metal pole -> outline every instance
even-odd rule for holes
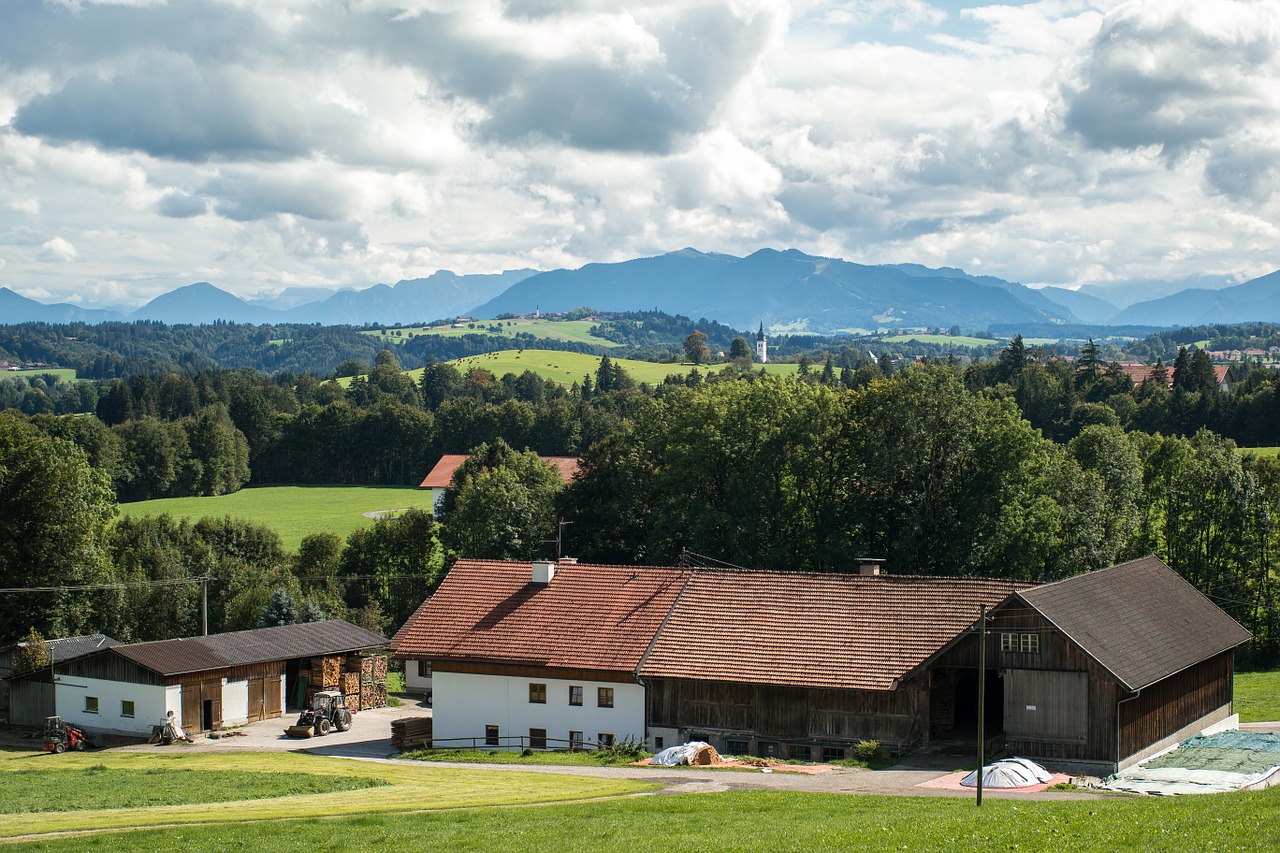
[[[978,686],[979,690],[978,703],[978,763],[976,793],[976,806],[982,806],[983,783],[983,772],[985,761],[985,659],[986,655],[985,640],[986,604],[981,604],[978,634],[979,649],[978,660]]]
[[[207,591],[208,575],[202,578],[202,632],[204,636],[208,636],[208,621],[207,598]]]

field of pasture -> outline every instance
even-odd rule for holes
[[[285,548],[296,551],[303,537],[310,533],[328,531],[344,538],[357,528],[372,525],[375,520],[364,513],[410,508],[430,508],[430,492],[410,487],[394,486],[269,486],[243,489],[233,494],[209,497],[171,498],[120,504],[122,514],[128,516],[157,516],[166,513],[175,518],[186,518],[194,522],[204,517],[235,516],[278,530]]]
[[[455,338],[470,334],[485,334],[513,338],[518,334],[529,334],[541,339],[583,343],[610,348],[622,345],[590,333],[591,328],[597,324],[591,321],[579,320],[554,321],[545,319],[514,319],[510,320],[478,320],[458,328],[450,326],[424,327],[418,326],[399,329],[368,330],[361,333],[390,342],[404,340],[423,335],[433,335],[445,338]]]
[[[509,372],[517,375],[529,370],[544,378],[566,385],[581,381],[585,375],[595,375],[602,357],[585,354],[547,350],[507,350],[458,359],[448,362],[464,373],[474,367],[480,367],[499,377]],[[616,364],[622,366],[635,381],[656,384],[660,383],[669,375],[685,376],[695,368],[693,364],[658,363],[628,359],[610,359]],[[771,364],[763,365],[770,374],[791,375],[796,372],[798,364]],[[704,375],[723,369],[724,365],[713,364],[696,366]],[[422,375],[420,369],[407,372],[416,379]],[[752,369],[759,370],[760,364]]]

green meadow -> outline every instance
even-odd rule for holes
[[[77,381],[77,371],[73,368],[42,368],[38,369],[11,371],[0,372],[0,379],[6,376],[13,377],[21,377],[25,379],[31,379],[51,375],[57,376],[59,381],[69,383]]]
[[[393,342],[423,335],[432,335],[445,338],[455,338],[470,334],[484,334],[514,338],[518,334],[528,334],[543,339],[582,343],[611,348],[622,345],[592,334],[590,329],[598,323],[584,320],[555,321],[543,319],[516,319],[512,320],[478,320],[457,329],[449,326],[403,328],[364,331],[362,334]]]
[[[529,370],[542,377],[567,385],[581,381],[588,373],[594,377],[602,357],[587,354],[544,350],[507,350],[458,359],[448,362],[464,373],[474,367],[482,368],[499,377],[507,373],[519,374]],[[693,364],[659,363],[620,358],[610,360],[624,368],[635,381],[656,384],[660,383],[669,375],[687,376],[694,368]],[[798,364],[764,364],[767,373],[790,376],[796,372]],[[696,366],[704,375],[724,369],[722,363]],[[421,369],[408,372],[416,378],[421,376]],[[762,365],[756,365],[752,368],[758,371]]]
[[[325,531],[332,532],[345,539],[353,530],[374,524],[374,520],[363,513],[419,507],[430,508],[430,492],[410,487],[394,486],[272,486],[247,488],[232,494],[212,497],[172,498],[121,504],[120,508],[124,516],[164,515],[196,521],[204,517],[235,516],[278,530],[285,548],[296,551],[303,537],[311,533]]]

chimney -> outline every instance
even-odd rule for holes
[[[532,583],[542,585],[549,585],[553,578],[555,573],[555,563],[552,561],[532,561]]]
[[[884,558],[878,558],[858,557],[859,570],[859,574],[865,576],[877,576],[881,574],[882,564],[886,562]]]

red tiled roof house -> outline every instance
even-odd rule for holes
[[[451,487],[453,478],[457,470],[470,456],[465,454],[444,454],[419,484],[419,488],[431,490],[433,513],[438,513],[440,505],[447,490]],[[578,471],[579,461],[578,457],[540,456],[543,462],[555,467],[564,483],[569,484]]]

